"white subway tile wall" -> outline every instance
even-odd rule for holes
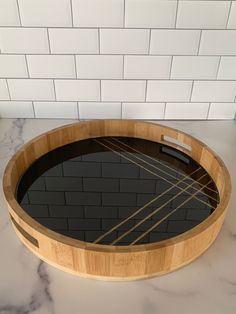
[[[51,54],[95,54],[99,53],[99,46],[98,29],[87,29],[65,28],[56,28],[52,29],[48,29],[49,38],[48,38],[50,45]]]
[[[166,114],[166,119],[179,119],[183,120],[188,119],[206,119],[207,117],[208,112],[209,108],[209,103],[176,103],[172,102],[174,103],[167,103],[166,105],[165,116]]]
[[[17,78],[27,78],[28,76],[27,66],[26,61],[26,57],[23,55],[8,55],[0,54],[0,77]]]
[[[232,1],[231,9],[228,22],[228,27],[229,29],[233,28],[231,29],[236,29],[236,2],[234,1]]]
[[[130,28],[134,27],[135,28],[156,28],[160,27],[165,28],[172,28],[175,26],[176,12],[177,4],[177,0],[168,1],[164,0],[158,0],[160,1],[152,0],[139,1],[135,0],[125,0],[125,26]]]
[[[236,108],[236,1],[224,0],[33,0],[0,0],[0,118],[41,118],[94,119],[113,118],[138,119],[234,119]]]
[[[121,115],[121,103],[117,102],[79,102],[79,113],[80,119],[119,119]]]
[[[229,80],[236,80],[236,56],[234,57],[226,56],[228,57],[223,56],[225,57],[221,57],[221,58],[218,75],[218,79]]]
[[[236,103],[211,103],[210,109],[209,112],[209,119],[234,119],[235,115],[236,107]]]
[[[165,107],[165,103],[137,103],[133,103],[129,102],[131,103],[123,103],[122,114],[122,118],[127,119],[152,119],[150,120],[157,119],[164,119]]]
[[[28,102],[10,101],[1,101],[0,104],[0,118],[34,118],[34,112],[32,104],[32,102]]]
[[[72,0],[73,16],[74,26],[77,27],[118,27],[118,28],[123,26],[124,6],[124,1],[122,0]]]
[[[20,20],[18,11],[17,4],[16,0],[0,0],[0,26],[20,26]]]
[[[79,100],[84,101],[99,101],[100,99],[100,84],[99,80],[55,80],[55,84],[56,98],[59,101],[75,101]]]
[[[202,55],[235,55],[236,53],[236,30],[203,30],[202,33],[200,45],[200,49],[199,54]]]
[[[101,85],[101,100],[104,101],[144,101],[145,99],[146,82],[143,80],[102,80]]]
[[[33,106],[34,106],[35,115],[39,118],[56,118],[61,119],[59,118],[70,119],[78,119],[78,111],[77,102],[34,102]]]
[[[196,102],[209,101],[209,102],[213,101],[214,102],[221,102],[225,101],[227,102],[231,102],[235,100],[236,82],[236,81],[206,81],[202,80],[204,81],[195,81],[193,87],[192,96],[191,101]]]
[[[7,85],[7,81],[4,79],[0,79],[0,100],[8,100],[10,99],[9,94],[8,86]]]
[[[160,29],[156,30],[151,30],[150,50],[150,54],[165,55],[197,55],[199,47],[201,31],[199,30],[179,30],[181,29],[167,30]]]
[[[124,78],[127,79],[167,79],[169,78],[171,62],[171,57],[169,56],[125,56],[124,59]]]
[[[219,63],[220,57],[197,56],[174,56],[173,59],[172,67],[171,72],[171,78],[176,79],[216,79]]]
[[[8,79],[8,83],[9,91],[11,98],[11,100],[16,100],[14,101],[23,100],[21,101],[28,100],[32,100],[32,99],[40,101],[46,100],[51,101],[55,100],[55,94],[54,90],[53,81],[48,79]]]
[[[148,54],[148,51],[150,39],[150,31],[146,29],[100,29],[100,53],[111,54]]]
[[[68,27],[72,26],[72,19],[70,5],[70,0],[18,0],[22,25],[23,26],[39,26],[46,27],[44,26],[52,27],[56,26],[61,27]]]
[[[12,54],[49,54],[49,45],[47,33],[47,28],[25,28],[21,27],[17,28],[7,28],[3,27],[5,28],[0,28],[0,47],[1,53]]]
[[[77,77],[83,79],[122,79],[123,73],[123,56],[119,55],[77,55],[76,58]]]
[[[181,28],[214,29],[218,29],[225,28],[229,14],[229,12],[231,1],[205,1],[199,0],[201,1],[194,1],[184,0],[179,3],[177,18],[177,27]]]
[[[190,101],[191,92],[192,88],[192,81],[170,80],[161,80],[157,81],[153,80],[149,80],[148,82],[147,89],[147,101],[162,101],[160,102],[167,101],[186,101],[186,102]]]
[[[75,65],[75,60],[73,55],[29,55],[25,58],[27,58],[29,74],[30,78],[76,78]]]

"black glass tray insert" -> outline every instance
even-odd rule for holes
[[[141,139],[122,137],[102,137],[75,142],[51,151],[32,164],[24,174],[19,182],[16,194],[17,200],[27,213],[41,224],[54,231],[73,238],[88,242],[109,245],[132,245],[156,242],[176,236],[189,230],[203,221],[213,212],[219,201],[219,196],[216,186],[206,171],[187,155],[170,147],[157,143]]]

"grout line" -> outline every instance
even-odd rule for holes
[[[172,69],[173,59],[175,57],[171,56],[170,67],[169,76],[169,80],[171,80]]]
[[[145,94],[144,101],[147,102],[147,90],[148,80],[146,80],[145,89]]]
[[[102,102],[102,80],[99,80],[99,84],[100,94],[100,102]]]
[[[124,54],[122,60],[123,58],[123,66],[122,71],[123,69],[122,77],[124,81],[125,77],[125,56]]]
[[[79,102],[77,100],[77,109],[78,121],[80,118],[80,113],[79,106]]]
[[[57,101],[56,91],[55,84],[55,79],[52,80],[53,82],[54,96],[54,100]]]
[[[25,54],[25,57],[26,67],[28,78],[30,78],[29,70],[27,57]]]
[[[96,29],[98,30],[98,54],[101,54],[101,49],[100,46],[101,48],[100,39],[101,41],[100,34],[100,28]]]
[[[177,118],[170,118],[163,120],[165,119],[157,118],[148,119],[146,118],[139,118],[139,120],[144,121],[154,121],[159,122],[157,121],[166,122],[164,121],[169,122],[182,121],[182,122],[186,121],[191,122],[199,122],[206,121],[206,119],[200,118],[183,119]],[[78,121],[78,119],[76,118],[64,118],[62,117],[58,118],[46,117],[44,118],[40,117],[36,117],[36,119],[43,119],[48,120],[52,119],[61,120],[67,120],[69,119]],[[214,118],[208,120],[210,121],[232,121],[236,120],[236,115],[235,118]],[[82,121],[97,120],[95,119],[100,120],[100,118],[96,118],[87,117],[83,118],[80,118],[79,121]],[[12,119],[12,117],[4,116],[5,117],[0,117],[5,120],[8,119]],[[29,120],[27,119],[33,119],[35,118],[31,118],[28,117],[23,119]],[[130,120],[138,120],[135,118],[130,118]]]
[[[22,28],[22,21],[21,17],[19,4],[18,0],[16,0],[17,7],[19,19],[20,25]],[[2,26],[1,25],[1,27],[2,27]]]
[[[190,94],[189,102],[192,102],[192,96],[194,84],[195,81],[193,79],[192,84]]]
[[[149,54],[145,53],[99,53],[76,53],[76,55],[83,56],[96,56],[100,55],[107,56],[120,56],[124,55],[129,56],[146,56]],[[1,55],[15,55],[19,56],[19,55],[36,56],[46,56],[51,54],[49,53],[40,53],[14,52],[2,52]],[[185,57],[196,56],[196,53],[190,54],[173,54],[175,53],[169,54],[170,53],[164,54],[159,54],[151,53],[151,56],[180,56]],[[235,54],[201,54],[198,56],[213,57],[221,56],[228,57],[235,57]],[[53,52],[52,55],[59,56],[70,56],[75,54],[74,52],[68,53],[57,53]]]
[[[70,0],[70,5],[71,17],[72,27],[74,27],[73,13],[73,9],[72,0]],[[58,5],[59,5],[59,4],[58,3]]]
[[[147,102],[147,97],[148,99],[147,95],[148,97],[147,93],[148,89],[148,80],[146,80],[145,91],[145,97],[144,101]]]
[[[8,102],[9,100],[12,101],[9,87],[8,80],[9,79],[5,79],[7,87],[9,99]]]
[[[47,27],[47,34],[48,44],[49,50],[49,54],[51,54],[51,47],[49,37],[49,30]]]
[[[230,1],[229,11],[226,23],[225,29],[228,29],[228,25],[231,11],[232,5],[232,1]]]
[[[36,118],[35,107],[34,106],[34,102],[32,100],[32,105],[34,116],[34,118]]]
[[[186,28],[182,28],[166,27],[160,27],[162,26],[156,27],[151,26],[149,27],[142,27],[136,26],[138,27],[132,26],[134,27],[125,27],[125,29],[130,30],[147,30],[151,29],[156,30],[172,30],[176,31],[181,30],[190,30],[194,31],[199,30],[204,30],[219,31],[224,30],[222,31],[232,30],[236,30],[236,28],[229,29],[221,28],[205,28],[195,27],[197,28],[192,27]],[[71,26],[32,26],[34,25],[28,26],[20,26],[5,25],[1,25],[1,28],[10,28],[31,29],[42,29],[46,28],[53,29],[69,29],[67,30],[76,29],[80,29],[89,30],[94,29],[95,31],[98,27],[98,26],[90,26],[92,27],[86,26],[76,26],[72,28]],[[117,30],[121,30],[124,28],[123,27],[103,26],[99,26],[102,29]],[[171,0],[166,0],[169,1],[173,1]],[[219,1],[223,1],[225,0],[221,0]],[[204,1],[206,0],[201,0]]]
[[[209,103],[208,109],[206,117],[206,120],[208,120],[209,116],[210,109],[211,105],[211,103]]]
[[[200,32],[199,41],[197,53],[197,55],[199,55],[201,42],[202,34],[202,29]]]
[[[163,120],[165,120],[166,114],[167,103],[165,103],[164,109]]]
[[[61,80],[68,81],[72,81],[76,80],[75,78],[61,77],[62,78],[56,77],[32,77],[28,78],[24,77],[8,77],[4,76],[6,77],[0,77],[0,79],[4,79],[25,80],[52,80],[54,79],[59,81]],[[89,79],[87,78],[79,77],[78,81],[97,81],[101,80],[106,81],[133,81],[135,82],[140,81],[145,82],[147,79],[146,75],[145,78],[134,78],[130,79],[112,78],[106,79],[108,78],[95,78]],[[193,78],[174,78],[170,80],[169,78],[155,78],[157,79],[152,78],[148,78],[149,81],[167,81],[178,82],[193,81]],[[235,82],[235,79],[194,79],[195,81],[212,82]]]
[[[99,102],[104,103],[119,103],[117,102],[132,103],[130,104],[137,103],[141,104],[145,103],[145,101],[143,100],[138,101],[136,100],[132,101],[120,100],[113,101],[115,100],[109,101],[102,101],[96,100],[98,101],[91,100],[93,101],[85,100],[76,100],[78,99],[72,100],[57,100],[47,99],[43,100],[21,99],[19,100],[15,99],[11,99],[11,101],[24,102],[33,102],[31,101],[40,102],[58,102],[58,103],[62,102],[73,103],[77,101],[79,102],[88,103],[95,103]],[[163,101],[158,100],[156,101],[146,101],[146,104],[147,103],[162,104],[166,102],[167,103],[172,103],[181,104],[186,103],[184,104],[193,103],[202,103],[204,104],[209,103],[209,100],[203,101],[193,101],[195,102],[189,101],[169,101],[161,100]],[[211,103],[223,103],[232,104],[236,102],[236,97],[235,95],[234,100],[230,101],[218,101],[212,100]],[[1,101],[0,99],[0,103],[10,101],[9,99],[2,99]]]
[[[216,73],[216,80],[218,80],[219,71],[221,62],[221,57],[220,55],[219,60]]]
[[[146,54],[150,55],[151,45],[151,40],[152,32],[151,28],[149,32],[149,36],[148,49],[148,53]]]
[[[121,108],[120,117],[122,120],[123,116],[123,102],[121,102]]]
[[[125,23],[126,25],[125,21],[126,9],[126,0],[123,0],[123,28],[125,28]]]
[[[175,19],[174,28],[176,29],[177,24],[178,10],[179,4],[179,0],[177,0],[176,11],[175,15]]]
[[[75,74],[76,80],[78,78],[77,65],[76,59],[76,55],[74,55],[74,62],[75,70]]]

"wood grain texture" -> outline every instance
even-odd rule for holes
[[[61,127],[40,135],[26,144],[12,157],[7,166],[4,174],[3,183],[4,192],[10,215],[14,221],[13,225],[22,242],[32,251],[43,260],[63,270],[83,276],[109,280],[134,280],[163,274],[174,270],[194,260],[210,246],[217,236],[223,223],[231,191],[230,176],[222,160],[206,145],[193,137],[182,132],[165,126],[133,120],[97,120],[88,122],[81,122]],[[200,164],[211,176],[219,190],[220,202],[214,212],[204,221],[189,231],[170,239],[155,243],[130,246],[109,246],[85,242],[62,235],[46,228],[29,216],[17,202],[15,198],[16,187],[21,176],[34,161],[51,150],[75,141],[104,136],[116,136],[135,137],[169,145],[185,153]],[[191,149],[187,149],[177,143],[166,141],[164,136],[170,137],[188,145]],[[38,247],[34,245],[37,240]]]

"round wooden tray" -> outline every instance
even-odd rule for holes
[[[177,130],[161,125],[132,120],[98,120],[87,122],[82,122],[61,127],[40,135],[23,146],[11,159],[6,168],[3,180],[3,187],[12,223],[17,234],[23,243],[32,251],[43,260],[63,270],[86,277],[109,280],[131,280],[145,278],[170,272],[192,261],[205,251],[215,239],[221,228],[224,218],[231,191],[230,176],[222,160],[208,147],[203,143],[189,135]],[[19,182],[24,174],[34,162],[47,153],[65,145],[86,139],[99,138],[101,137],[125,137],[143,139],[162,144],[181,152],[195,161],[210,175],[219,193],[219,201],[213,212],[203,221],[188,231],[163,241],[151,243],[132,245],[106,245],[78,240],[51,230],[38,222],[28,214],[20,205],[17,200],[16,193]]]

